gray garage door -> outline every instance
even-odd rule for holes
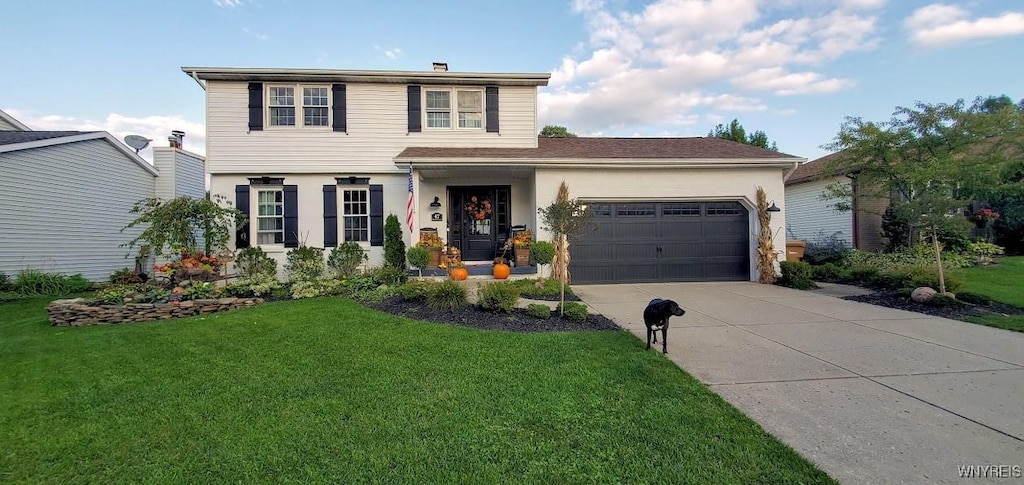
[[[749,280],[750,231],[748,227],[748,212],[740,203],[726,201],[708,202],[666,202],[590,203],[598,230],[585,232],[571,247],[570,271],[573,283],[590,283]]]

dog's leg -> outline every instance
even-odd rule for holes
[[[647,325],[647,345],[646,350],[650,350],[651,348],[651,344],[652,334],[653,332],[651,327]]]
[[[661,331],[662,333],[663,354],[667,354],[667,332],[668,322],[666,321],[662,327]]]

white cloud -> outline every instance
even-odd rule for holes
[[[904,26],[913,42],[923,46],[940,46],[978,39],[1019,35],[1024,34],[1024,12],[1007,11],[992,17],[982,17],[971,20],[969,11],[959,6],[940,4],[931,4],[916,10],[904,20]]]
[[[179,115],[156,115],[137,117],[111,113],[102,121],[97,121],[54,114],[41,114],[35,111],[12,108],[3,110],[34,130],[107,131],[120,141],[128,134],[140,135],[153,140],[148,147],[139,153],[146,160],[152,161],[152,146],[168,146],[167,138],[173,130],[185,131],[184,148],[189,151],[203,155],[205,154],[205,126],[201,123],[190,121]]]
[[[243,27],[242,30],[245,33],[259,40],[264,41],[268,40],[269,36],[265,34],[251,30],[251,29]]]
[[[885,0],[830,0],[830,8],[822,9],[820,0],[788,0],[784,3],[755,0],[657,0],[636,11],[614,9],[611,5],[627,5],[622,1],[574,0],[572,9],[583,16],[587,30],[587,43],[564,56],[553,72],[548,88],[540,90],[539,111],[541,124],[560,123],[580,132],[633,132],[639,127],[650,127],[652,132],[666,125],[692,123],[711,110],[726,111],[760,111],[768,108],[759,95],[782,96],[832,93],[855,84],[853,80],[834,77],[822,72],[823,67],[847,54],[876,48],[877,16],[867,11],[883,7]]]
[[[232,8],[237,7],[243,5],[243,0],[213,0],[213,3],[217,6],[223,8]]]
[[[381,52],[388,58],[393,60],[401,57],[403,53],[401,49],[397,47],[389,48],[384,48],[378,45],[374,45],[374,49]]]

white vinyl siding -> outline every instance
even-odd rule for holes
[[[853,216],[851,212],[840,212],[835,210],[835,200],[823,200],[821,197],[834,179],[829,179],[795,184],[785,187],[785,199],[787,211],[787,238],[813,242],[823,235],[827,237],[835,234],[849,246],[853,246]],[[849,180],[844,178],[844,184],[849,186]]]
[[[365,189],[346,189],[342,191],[341,207],[342,223],[342,241],[351,242],[369,242],[369,192]]]
[[[20,127],[15,125],[0,117],[0,130],[9,131],[25,131]]]
[[[347,83],[347,134],[339,133],[326,129],[269,127],[262,131],[248,131],[248,91],[246,82],[208,81],[207,90],[207,168],[210,173],[335,173],[339,171],[370,173],[397,172],[394,157],[407,147],[507,147],[528,148],[537,147],[535,87],[500,86],[499,105],[500,133],[488,133],[481,129],[426,129],[418,133],[408,133],[407,88],[405,84],[379,84]]]
[[[138,235],[142,228],[122,230],[135,216],[128,212],[137,201],[154,196],[155,177],[105,140],[98,139],[4,153],[0,153],[0,193],[4,194],[5,208],[0,217],[0,270],[12,276],[25,269],[68,274],[80,273],[94,281],[106,280],[115,269],[134,266],[134,260],[125,257],[131,250],[119,246]]]

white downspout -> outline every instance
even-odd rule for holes
[[[200,87],[205,91],[207,90],[206,86],[198,77],[196,71],[191,71],[191,76]]]

